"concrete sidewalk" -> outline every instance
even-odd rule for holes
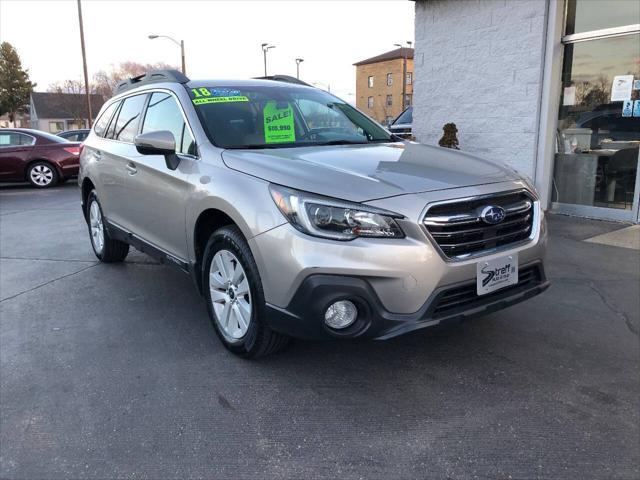
[[[96,263],[80,212],[78,187],[69,184],[45,192],[20,187],[0,188],[0,478],[81,478],[473,478],[636,479],[640,477],[639,381],[640,256],[636,250],[584,241],[619,230],[627,225],[555,216],[549,216],[550,241],[547,273],[553,285],[542,295],[511,308],[448,330],[421,331],[385,342],[360,341],[317,343],[297,341],[283,353],[253,363],[230,356],[214,335],[203,304],[187,276],[134,251],[121,266]]]

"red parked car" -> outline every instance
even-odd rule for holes
[[[81,143],[68,141],[60,137],[41,131],[29,129],[17,128],[13,129],[0,129],[0,182],[21,182],[28,181],[34,186],[40,188],[47,188],[78,174]]]

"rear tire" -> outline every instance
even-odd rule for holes
[[[108,263],[115,263],[124,261],[129,251],[129,246],[127,243],[112,239],[107,228],[105,226],[101,207],[94,189],[89,194],[87,201],[87,209],[86,218],[92,247],[96,256],[101,262]]]
[[[27,173],[27,179],[31,184],[33,186],[37,188],[48,188],[56,185],[59,180],[59,175],[55,167],[49,163],[44,161],[37,161],[29,166]]]
[[[210,318],[219,337],[225,347],[233,353],[244,358],[256,358],[274,353],[284,348],[291,339],[270,329],[266,320],[266,306],[261,279],[254,259],[248,244],[239,229],[234,226],[227,226],[214,231],[207,244],[203,258],[203,279],[204,293]]]

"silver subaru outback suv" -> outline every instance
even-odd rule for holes
[[[241,81],[193,81],[176,71],[154,71],[121,83],[115,96],[104,105],[82,151],[79,179],[83,210],[96,256],[103,262],[122,262],[131,246],[189,274],[204,297],[215,330],[228,350],[245,357],[256,357],[282,349],[291,337],[312,339],[389,338],[417,329],[456,322],[507,307],[542,292],[548,285],[543,266],[547,230],[538,198],[530,182],[508,167],[453,150],[401,141],[367,116],[335,96],[285,76]]]

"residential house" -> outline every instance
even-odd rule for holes
[[[20,113],[17,113],[15,117],[14,122],[11,122],[8,114],[0,115],[0,128],[29,128],[30,124],[30,118],[28,112],[24,112]]]
[[[87,121],[87,106],[85,94],[81,94],[54,92],[33,92],[31,95],[30,108],[31,128],[53,133],[57,133],[61,131],[82,128],[88,128]],[[96,94],[90,95],[93,120],[104,103],[104,96]]]

